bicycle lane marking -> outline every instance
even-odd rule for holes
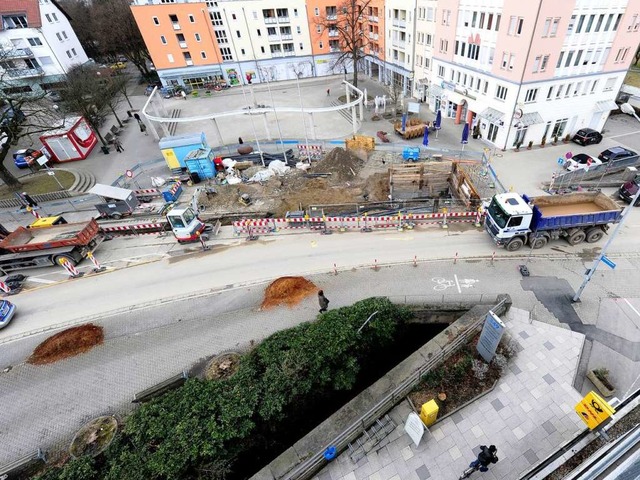
[[[455,283],[459,294],[461,292],[460,284],[458,280],[457,274],[454,274]]]

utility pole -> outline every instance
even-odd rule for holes
[[[621,218],[612,234],[596,259],[592,268],[585,273],[584,279],[580,287],[572,299],[573,302],[580,302],[580,295],[595,272],[598,266],[602,261],[608,248],[619,232],[630,212],[640,197],[640,188],[638,191],[634,196],[629,205],[624,210],[622,213]]]

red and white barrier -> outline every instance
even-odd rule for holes
[[[41,217],[38,212],[31,207],[32,206],[28,206],[27,205],[26,210],[34,215],[36,219],[40,219]]]
[[[11,290],[6,283],[2,282],[0,282],[0,290],[1,290],[6,293],[10,293]]]
[[[94,271],[99,272],[105,270],[105,267],[101,265],[95,257],[92,252],[88,252],[87,254],[87,258],[89,258],[93,264],[94,266]]]
[[[61,258],[59,263],[64,267],[71,277],[75,278],[81,276],[81,274],[69,260],[65,258]]]

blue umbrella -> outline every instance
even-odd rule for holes
[[[438,138],[438,132],[440,128],[441,130],[441,120],[442,122],[441,110],[438,110],[436,116],[435,123],[434,121],[434,126],[436,130],[436,138]]]
[[[402,119],[401,128],[402,132],[404,132],[406,128],[406,125],[407,115],[405,114],[402,115]]]
[[[429,130],[428,126],[425,126],[424,135],[422,144],[426,147],[429,145],[428,135],[429,137]]]
[[[462,145],[462,150],[464,150],[464,145],[468,143],[469,131],[469,124],[467,123],[466,122],[463,128],[461,141]]]

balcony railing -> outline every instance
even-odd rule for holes
[[[272,51],[271,53],[272,57],[282,57],[284,56],[283,52],[279,51]]]
[[[371,32],[370,31],[368,35],[370,39],[377,40],[379,39],[379,34]]]
[[[406,49],[406,41],[398,39],[392,39],[392,42],[391,42],[393,46],[404,49],[405,47]]]
[[[328,35],[330,37],[337,37],[339,36],[339,32],[336,30],[329,30]]]
[[[185,60],[186,65],[188,66],[192,66],[194,65],[193,60]]]
[[[267,24],[276,24],[277,22],[277,18],[275,17],[264,17],[264,23]]]
[[[179,42],[179,46],[184,49],[188,48],[187,47],[187,43],[183,41],[181,42]]]
[[[32,50],[28,48],[16,48],[18,49],[0,51],[0,57],[4,59],[27,58],[34,57]]]
[[[180,24],[178,22],[174,22],[173,24],[172,22],[173,29],[176,30],[180,30],[181,28]]]
[[[292,40],[293,37],[292,34],[281,34],[282,41],[283,40]]]
[[[12,78],[24,78],[35,77],[43,75],[44,73],[43,69],[39,67],[35,68],[31,68],[21,69],[17,68],[9,69],[5,70],[8,76]]]
[[[280,36],[276,34],[277,35],[268,35],[268,41],[272,42],[273,41],[280,41]]]
[[[392,21],[392,25],[395,27],[405,28],[406,26],[406,20],[402,19],[393,19]]]
[[[340,48],[338,47],[330,47],[329,49],[330,53],[336,53],[341,52]]]
[[[284,54],[285,57],[294,56],[295,56],[295,51],[285,51]]]
[[[337,20],[337,14],[327,14],[326,19],[329,20]]]
[[[377,22],[375,23],[379,22],[379,18],[376,16],[368,16],[368,20],[371,22]]]
[[[290,23],[290,17],[288,16],[279,16],[277,17],[278,23]]]

